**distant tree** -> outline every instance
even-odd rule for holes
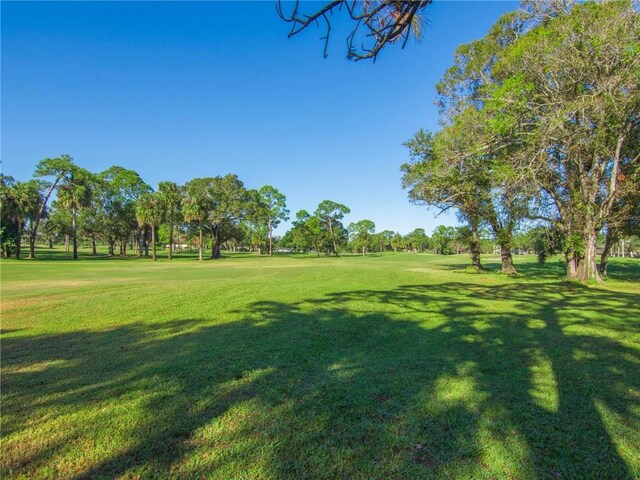
[[[622,175],[621,180],[631,185],[626,185],[625,191],[616,201],[610,214],[605,221],[606,232],[605,241],[601,255],[599,271],[602,275],[607,276],[608,258],[615,243],[623,239],[627,238],[640,236],[640,178],[632,179]],[[636,171],[636,177],[640,176],[640,171]]]
[[[208,191],[208,179],[204,178],[197,178],[189,181],[185,185],[185,197],[183,201],[183,206],[182,211],[186,221],[192,223],[197,223],[199,235],[199,260],[203,261],[203,254],[204,242],[203,233],[204,223],[208,217],[211,206],[211,202]]]
[[[390,244],[394,252],[400,250],[398,249],[404,248],[405,243],[404,238],[400,233],[395,233],[391,239],[390,240]]]
[[[331,243],[334,255],[339,257],[339,247],[338,247],[344,227],[341,222],[345,214],[350,214],[350,209],[344,205],[329,200],[325,200],[320,203],[314,214],[319,219],[326,229],[328,233],[328,237]]]
[[[313,13],[303,13],[299,11],[299,1],[295,2],[291,13],[283,13],[281,0],[277,4],[277,11],[280,17],[287,22],[292,24],[289,37],[294,36],[311,25],[318,25],[319,21],[324,25],[325,35],[321,37],[324,41],[324,54],[326,58],[331,29],[331,18],[335,11],[346,11],[355,25],[347,38],[347,59],[358,60],[370,58],[374,60],[385,45],[401,42],[404,49],[411,32],[418,41],[422,38],[422,21],[420,13],[430,4],[432,0],[412,0],[402,1],[390,0],[368,1],[335,0],[324,4]],[[365,33],[360,33],[361,27]]]
[[[416,252],[423,252],[429,245],[429,238],[426,234],[425,230],[421,228],[416,228],[415,230],[406,235],[405,240],[406,245],[411,247],[412,250]]]
[[[70,235],[70,217],[69,220],[69,228],[66,229],[60,225],[55,217],[57,211],[54,209],[49,211],[49,213],[45,219],[41,222],[39,230],[41,237],[45,239],[50,249],[52,249],[55,242],[59,241],[60,237],[64,235]],[[66,215],[68,213],[63,210]]]
[[[531,247],[537,256],[538,263],[543,264],[552,255],[562,252],[562,245],[560,233],[555,228],[543,225],[530,229],[527,233],[531,246]]]
[[[232,238],[241,236],[242,232],[240,226],[255,206],[250,200],[256,196],[245,188],[243,183],[235,174],[229,174],[207,179],[207,192],[210,203],[206,223],[212,238],[212,247],[211,258],[221,258],[221,245]]]
[[[356,247],[361,249],[363,257],[365,256],[373,235],[375,232],[375,224],[373,221],[364,219],[350,224],[349,223],[348,230]]]
[[[266,222],[267,226],[269,242],[269,256],[272,256],[273,248],[273,229],[277,227],[281,221],[287,221],[289,218],[289,211],[286,207],[286,197],[275,188],[269,185],[264,185],[259,191],[261,206],[260,213]]]
[[[152,250],[152,259],[157,261],[156,244],[156,226],[160,224],[165,217],[166,211],[166,207],[162,195],[156,191],[152,193],[145,193],[136,201],[136,216],[139,224],[148,226],[151,228]]]
[[[3,223],[8,222],[15,225],[15,234],[12,243],[15,248],[15,254],[17,259],[21,259],[21,249],[23,233],[26,224],[29,220],[33,221],[39,210],[39,206],[42,201],[37,181],[32,180],[25,182],[14,181],[9,177],[3,177],[2,182],[3,188],[3,214],[7,216],[2,218]]]
[[[269,235],[267,229],[268,227],[261,222],[255,223],[250,223],[243,227],[243,230],[245,233],[244,237],[249,241],[252,250],[254,250],[260,254],[262,254],[264,249],[268,251],[268,247],[265,247],[266,243],[266,240]]]
[[[75,166],[72,158],[69,154],[64,154],[59,157],[42,159],[36,166],[35,177],[39,179],[45,179],[40,183],[41,189],[41,202],[32,224],[30,231],[30,248],[29,259],[35,258],[35,246],[39,224],[45,214],[47,205],[52,194],[63,180],[68,181]]]
[[[1,254],[2,258],[9,258],[11,255],[17,241],[18,230],[14,215],[14,206],[10,194],[10,188],[15,181],[13,177],[0,173],[0,236]]]
[[[293,227],[291,230],[291,242],[294,247],[299,250],[306,251],[313,250],[319,256],[327,241],[327,233],[323,229],[323,225],[320,219],[316,216],[312,216],[306,210],[302,210],[296,213],[296,218],[293,222]]]
[[[77,224],[77,218],[79,210],[84,207],[90,205],[93,193],[94,176],[88,170],[74,165],[68,176],[62,180],[59,186],[57,194],[57,200],[61,207],[71,210],[72,218],[72,231],[73,253],[73,259],[78,259]]]
[[[454,228],[441,225],[435,228],[433,232],[431,237],[435,251],[440,255],[444,255],[452,253],[450,245],[453,239],[455,238],[456,232]]]
[[[78,218],[78,228],[82,236],[90,239],[92,244],[92,255],[97,255],[97,248],[98,236],[102,234],[105,230],[104,222],[105,218],[102,210],[97,202],[94,193],[94,197],[88,205],[83,209],[79,211]]]
[[[64,237],[65,252],[69,253],[69,240],[72,234],[72,225],[71,212],[68,210],[60,206],[59,202],[53,201],[46,217],[44,220],[43,228],[45,228],[50,239],[54,237]]]
[[[166,208],[166,213],[169,224],[169,252],[168,257],[171,261],[173,256],[174,234],[174,230],[175,222],[179,212],[182,201],[182,193],[176,182],[166,181],[158,183],[158,191]]]
[[[375,241],[377,244],[380,252],[384,252],[387,248],[391,248],[391,240],[393,237],[395,232],[389,230],[385,230],[374,235]]]
[[[120,255],[126,256],[127,243],[137,230],[139,252],[141,257],[146,241],[145,228],[137,224],[135,213],[135,203],[140,196],[151,191],[151,187],[144,182],[137,172],[118,166],[113,166],[99,174],[103,187],[99,192],[101,205],[105,215],[105,231],[109,244],[110,254],[114,255],[114,245],[117,239],[120,243]]]

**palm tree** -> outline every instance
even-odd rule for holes
[[[184,200],[183,207],[183,214],[187,222],[197,222],[199,227],[199,260],[203,261],[203,223],[207,216],[206,208],[194,198],[190,197]]]
[[[182,202],[182,194],[180,188],[176,183],[169,181],[164,181],[159,183],[158,190],[164,202],[170,226],[169,253],[169,260],[173,259],[172,258],[174,239],[174,223]]]
[[[22,237],[24,225],[28,218],[33,218],[40,205],[41,198],[36,181],[21,182],[17,181],[10,185],[8,191],[8,199],[10,202],[10,214],[17,227],[16,250],[16,258],[20,260],[21,254]]]
[[[72,171],[68,179],[59,187],[57,196],[59,204],[64,208],[71,210],[72,218],[73,259],[78,259],[77,230],[77,217],[79,209],[90,206],[93,194],[93,176],[89,171],[79,167],[75,167]]]
[[[157,192],[152,193],[145,193],[136,201],[136,217],[140,225],[145,225],[150,226],[152,239],[152,259],[157,261],[155,227],[161,222],[165,214],[165,205],[161,195]]]

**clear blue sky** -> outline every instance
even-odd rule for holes
[[[322,56],[321,30],[314,28],[287,40],[288,26],[277,17],[274,2],[73,2],[2,2],[2,100],[1,153],[3,173],[22,180],[30,178],[39,159],[69,152],[79,165],[97,172],[116,164],[136,170],[154,188],[161,179],[183,183],[194,177],[235,173],[252,189],[270,183],[286,195],[292,214],[301,209],[313,211],[319,202],[329,198],[352,208],[346,223],[365,218],[375,221],[378,230],[389,229],[406,233],[419,226],[430,232],[438,224],[456,224],[454,215],[434,217],[434,212],[410,204],[400,184],[400,165],[408,159],[403,143],[420,128],[437,129],[434,86],[451,62],[457,45],[482,37],[502,12],[518,8],[514,2],[436,2],[426,10],[427,23],[423,43],[387,47],[375,63],[345,60],[346,20],[336,19],[328,59]],[[312,11],[318,4],[302,2],[302,7]]]

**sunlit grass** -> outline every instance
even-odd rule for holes
[[[101,259],[70,262],[60,251],[35,262],[2,261],[2,443],[0,451],[3,478],[418,478],[638,478],[640,469],[640,261],[614,258],[610,267],[611,279],[604,288],[562,282],[562,265],[554,260],[541,269],[531,257],[515,257],[520,274],[513,279],[497,273],[497,257],[486,262],[493,271],[469,273],[465,256],[390,254],[381,256],[328,258],[298,255],[264,258],[243,254],[216,261],[197,262],[192,255],[170,261]]]

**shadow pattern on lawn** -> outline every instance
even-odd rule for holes
[[[259,465],[262,474],[250,478],[431,478],[435,477],[504,478],[631,478],[640,475],[640,463],[627,464],[620,455],[600,413],[604,408],[632,431],[640,431],[640,353],[615,339],[613,332],[622,332],[630,339],[640,339],[638,296],[557,284],[492,286],[452,282],[433,286],[407,285],[386,291],[365,290],[337,293],[291,305],[274,302],[257,302],[247,306],[242,321],[212,325],[208,319],[180,319],[158,324],[130,324],[107,331],[84,331],[34,338],[11,337],[3,339],[3,436],[17,438],[54,415],[70,415],[120,399],[124,404],[137,398],[142,412],[132,425],[119,424],[119,417],[108,411],[98,415],[86,425],[71,424],[65,434],[19,446],[4,442],[2,468],[16,475],[79,478],[227,478],[229,470],[242,471]],[[104,429],[125,434],[131,441],[105,458],[92,461],[92,431]],[[66,470],[56,462],[76,444],[86,444],[84,466]],[[549,364],[553,385],[540,386],[535,373],[543,364]],[[555,392],[551,407],[535,395],[540,389]],[[588,335],[583,327],[589,325],[612,333]],[[469,384],[468,390],[446,388],[461,379]],[[487,447],[500,452],[499,458],[485,458]],[[486,308],[486,300],[495,300],[502,310]],[[237,408],[250,405],[251,415]],[[210,431],[222,425],[217,437]]]

